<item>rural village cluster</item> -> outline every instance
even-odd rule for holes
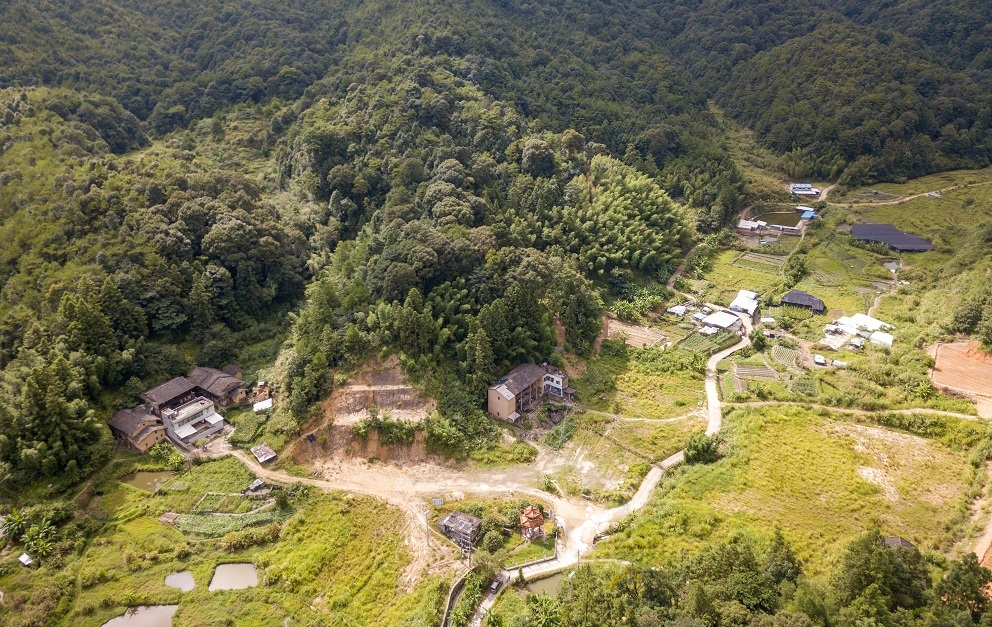
[[[176,377],[141,394],[142,405],[118,411],[108,422],[120,445],[143,454],[154,445],[167,440],[185,453],[223,432],[226,423],[219,410],[250,405],[256,414],[271,412],[275,400],[264,380],[249,391],[244,388],[241,369],[232,364],[221,370],[197,366],[186,376]],[[511,423],[537,410],[546,397],[571,406],[577,391],[569,385],[569,377],[562,369],[546,364],[520,364],[488,389],[487,409],[490,414]],[[738,339],[760,325],[766,337],[773,338],[784,332],[776,329],[776,318],[761,315],[761,293],[742,289],[725,308],[689,299],[665,310],[675,320],[687,321],[699,336]],[[858,351],[868,342],[888,347],[893,345],[892,325],[859,312],[851,316],[841,316],[825,326],[821,344],[835,350],[845,347]],[[743,237],[756,238],[760,244],[772,242],[778,236],[800,234],[808,223],[819,218],[814,208],[799,204],[794,215],[783,214],[786,219],[773,222],[740,218],[736,231]],[[933,249],[929,241],[884,224],[855,225],[850,234],[860,242],[885,244],[896,252],[919,252]],[[478,541],[482,522],[479,518],[457,510],[436,521],[436,528],[464,551],[469,552]],[[794,288],[779,298],[778,306],[802,308],[820,316],[828,310],[823,300]],[[545,513],[531,505],[520,513],[521,534],[528,540],[544,537]],[[846,367],[846,363],[814,352],[806,357],[811,367]],[[271,462],[278,454],[264,441],[250,450],[260,464]],[[792,183],[789,190],[794,197],[820,197],[821,190],[805,183]],[[253,490],[260,488],[261,480],[252,485]],[[30,563],[30,556],[24,555],[23,560]]]
[[[269,415],[279,398],[263,380],[247,389],[240,367],[230,365],[222,369],[195,367],[188,375],[176,377],[140,394],[141,404],[118,411],[108,422],[119,446],[144,454],[160,443],[168,442],[186,454],[232,434],[222,411],[250,407],[255,414]],[[723,305],[701,301],[696,295],[679,293],[662,316],[685,332],[685,338],[673,342],[662,336],[650,345],[662,348],[677,346],[699,349],[705,346],[709,355],[746,341],[757,328],[767,339],[795,338],[763,309],[808,311],[810,315],[826,315],[831,309],[819,297],[794,288],[775,298],[742,288],[730,302]],[[546,399],[568,408],[575,406],[577,390],[569,385],[569,376],[563,369],[547,363],[525,363],[508,372],[489,387],[486,400],[488,413],[513,425],[539,410]],[[791,357],[808,370],[819,368],[844,368],[847,363],[808,349],[819,345],[822,351],[861,351],[868,342],[890,348],[895,341],[893,325],[864,313],[836,317],[823,327],[823,338],[817,344],[808,343]],[[752,247],[775,243],[780,237],[801,236],[808,224],[821,218],[812,206],[798,205],[794,212],[783,212],[774,219],[743,218],[736,224],[737,235]],[[481,542],[482,518],[456,509],[437,516],[432,525],[467,557]],[[852,238],[868,244],[882,244],[899,253],[932,250],[930,242],[886,224],[856,224],[851,230]],[[519,533],[525,543],[544,539],[553,528],[556,543],[565,523],[542,505],[529,504],[519,510],[519,526],[504,533]],[[274,461],[278,454],[264,441],[249,449],[260,466]],[[810,185],[795,183],[789,189],[795,198],[819,198],[822,191]],[[264,480],[256,479],[243,493],[257,497],[269,495]],[[171,512],[161,517],[162,523],[175,525],[177,514]],[[557,546],[553,557],[537,559],[520,566],[529,566],[558,557]],[[25,552],[19,561],[26,566],[34,564],[31,556]],[[494,597],[503,579],[494,581],[489,593]],[[444,505],[444,499],[436,498],[433,505]],[[312,433],[306,441],[314,442]]]

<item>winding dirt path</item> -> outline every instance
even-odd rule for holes
[[[592,549],[597,535],[607,531],[612,523],[620,521],[643,507],[667,469],[683,462],[683,451],[678,452],[652,467],[629,502],[609,510],[586,502],[570,501],[523,483],[501,479],[498,484],[490,484],[464,473],[453,472],[442,476],[436,474],[426,479],[393,467],[387,473],[383,467],[365,464],[350,464],[346,470],[329,479],[295,476],[285,472],[264,467],[248,454],[222,442],[214,455],[232,455],[258,476],[272,483],[287,484],[298,482],[326,491],[344,491],[368,495],[382,499],[406,512],[411,522],[408,529],[407,545],[413,556],[413,569],[407,568],[407,576],[414,578],[444,549],[429,530],[427,499],[452,492],[479,494],[525,494],[550,504],[564,536],[565,541],[557,559],[523,569],[524,578],[530,578],[559,571],[577,563],[581,556]],[[722,425],[722,412],[716,380],[717,366],[721,360],[750,344],[745,336],[735,345],[711,356],[706,364],[707,434],[718,433]],[[749,332],[751,322],[742,316]]]
[[[691,256],[698,248],[700,244],[696,244],[687,252],[682,261],[675,271],[669,279],[666,285],[668,290],[675,291],[675,283],[679,277],[683,275],[688,261]]]
[[[903,204],[935,192],[941,194],[960,189],[984,186],[992,184],[992,180],[987,182],[974,183],[957,185],[906,196],[890,201],[868,202],[856,202],[852,203],[841,201],[839,204],[855,207],[889,206]]]

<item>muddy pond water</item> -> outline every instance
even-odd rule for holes
[[[120,479],[121,482],[143,490],[154,491],[164,486],[176,473],[169,471],[163,471],[153,472],[142,471],[125,474]]]
[[[195,587],[195,583],[193,575],[191,571],[182,571],[180,572],[172,573],[165,578],[165,585],[171,587],[176,588],[186,593]]]
[[[555,598],[562,586],[566,577],[567,573],[562,572],[540,579],[526,583],[525,589],[532,594],[539,594],[546,593]]]
[[[763,221],[770,225],[777,225],[794,227],[798,225],[801,220],[801,213],[794,211],[790,212],[771,212],[762,214],[753,219]]]
[[[156,606],[141,606],[128,609],[124,614],[104,623],[102,627],[171,627],[173,614],[178,610],[178,605],[160,605]]]
[[[208,588],[209,591],[223,590],[242,589],[256,586],[258,583],[258,576],[254,565],[249,563],[240,563],[236,564],[220,564],[216,568]]]

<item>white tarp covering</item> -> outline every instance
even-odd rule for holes
[[[892,347],[894,339],[891,334],[880,331],[876,331],[869,336],[869,341],[876,344],[888,347]]]
[[[189,437],[195,434],[197,431],[196,427],[194,427],[192,423],[190,423],[180,427],[176,429],[176,433],[179,438],[184,440]]]
[[[858,330],[864,330],[873,332],[893,327],[892,325],[861,313],[857,313],[852,316],[843,316],[836,321],[839,326],[852,328]]]
[[[705,326],[716,327],[722,329],[734,329],[738,327],[742,324],[741,320],[734,314],[727,312],[719,311],[705,317],[702,322]]]
[[[253,404],[253,409],[254,413],[258,413],[267,410],[271,409],[273,406],[273,399],[270,398]]]

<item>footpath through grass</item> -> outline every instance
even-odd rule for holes
[[[984,477],[980,464],[970,465],[968,448],[988,432],[974,431],[975,424],[948,418],[937,441],[906,433],[924,423],[908,420],[901,425],[904,430],[885,429],[795,407],[733,408],[725,414],[723,459],[712,465],[686,467],[669,474],[629,528],[599,546],[594,557],[624,559],[647,565],[676,559],[683,549],[693,553],[712,541],[723,541],[739,533],[767,536],[778,526],[803,559],[809,573],[822,574],[850,540],[870,527],[879,527],[884,534],[904,536],[922,549],[947,550],[963,529],[970,500],[979,491]]]

